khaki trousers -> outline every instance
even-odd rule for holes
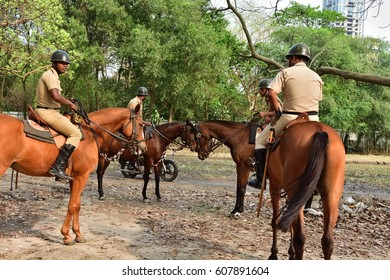
[[[287,124],[298,117],[297,115],[287,114],[282,114],[282,115],[273,127],[275,129],[274,133],[274,137],[279,137],[286,126]],[[272,127],[269,123],[261,132],[256,134],[255,147],[255,149],[266,149],[267,147],[267,139],[268,139],[270,135],[270,131]],[[319,119],[318,115],[310,115],[309,118],[312,121],[319,121]]]
[[[81,139],[82,135],[79,129],[75,125],[71,123],[71,121],[64,116],[57,110],[37,108],[36,111],[40,118],[41,118],[49,125],[54,129],[59,132],[67,136],[66,144],[70,144],[77,148]]]

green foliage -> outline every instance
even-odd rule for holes
[[[116,0],[22,0],[0,2],[0,21],[7,20],[13,24],[0,27],[0,74],[2,82],[0,96],[0,110],[24,110],[26,103],[34,102],[36,84],[42,72],[50,65],[49,56],[56,49],[63,49],[69,52],[72,61],[68,73],[60,77],[65,96],[78,98],[88,112],[108,107],[126,107],[138,87],[146,86],[150,93],[144,104],[144,116],[155,122],[191,119],[200,120],[209,118],[244,121],[264,104],[255,104],[258,81],[264,77],[273,78],[278,70],[260,61],[248,58],[249,51],[245,42],[241,42],[228,30],[228,22],[221,11],[208,12],[209,0],[144,0],[140,1]],[[332,22],[345,20],[340,14],[294,3],[276,14],[271,23],[261,26],[253,33],[263,35],[255,46],[258,53],[282,64],[289,49],[294,43],[303,42],[310,46],[312,59],[309,66],[313,71],[323,66],[390,77],[390,44],[381,40],[370,38],[352,38],[345,35],[342,29],[332,27]],[[324,76],[324,99],[320,106],[321,120],[339,130],[363,135],[377,147],[386,140],[390,132],[389,107],[390,88],[343,79],[333,76]],[[267,15],[257,14],[263,20]]]
[[[341,22],[346,19],[344,16],[337,12],[329,10],[321,10],[320,7],[313,7],[300,4],[296,2],[292,2],[290,6],[282,10],[278,10],[275,14],[275,19],[274,24],[280,26],[292,26],[296,27],[317,28],[330,28],[334,22]]]

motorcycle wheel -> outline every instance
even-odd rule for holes
[[[138,173],[135,173],[129,170],[128,166],[128,162],[121,162],[121,172],[124,177],[129,178],[135,178],[137,174]],[[127,171],[128,170],[130,171]]]
[[[165,159],[164,158],[165,171],[163,166],[160,173],[160,178],[164,181],[170,182],[174,181],[177,177],[178,173],[178,168],[176,164],[173,160]]]

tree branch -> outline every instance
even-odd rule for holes
[[[339,69],[331,67],[326,67],[325,66],[318,68],[316,72],[320,75],[320,76],[329,74],[330,75],[334,75],[339,76],[345,79],[352,79],[358,81],[364,82],[386,86],[390,87],[390,78],[388,78],[372,75],[361,73],[352,72]]]
[[[378,76],[360,73],[352,72],[330,67],[323,66],[316,70],[320,76],[329,74],[330,75],[335,75],[341,77],[345,79],[352,79],[358,81],[380,85],[390,87],[390,79]],[[248,29],[242,16],[235,6],[232,5],[230,0],[226,0],[227,5],[230,10],[236,15],[240,22],[243,30],[244,31],[251,54],[250,58],[251,57],[264,62],[269,65],[271,65],[279,69],[283,69],[284,66],[271,59],[270,59],[259,54],[256,51]],[[369,0],[375,4],[376,0]],[[278,4],[279,0],[275,3]]]
[[[235,7],[231,4],[230,0],[226,0],[228,8],[229,9],[237,16],[241,24],[243,30],[247,39],[248,45],[249,48],[251,53],[251,57],[262,61],[270,65],[272,65],[279,69],[281,69],[285,67],[273,60],[259,54],[256,51],[249,32],[247,27],[245,21],[242,16]]]

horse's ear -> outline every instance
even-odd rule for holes
[[[186,125],[193,127],[193,123],[188,119],[186,119]]]

